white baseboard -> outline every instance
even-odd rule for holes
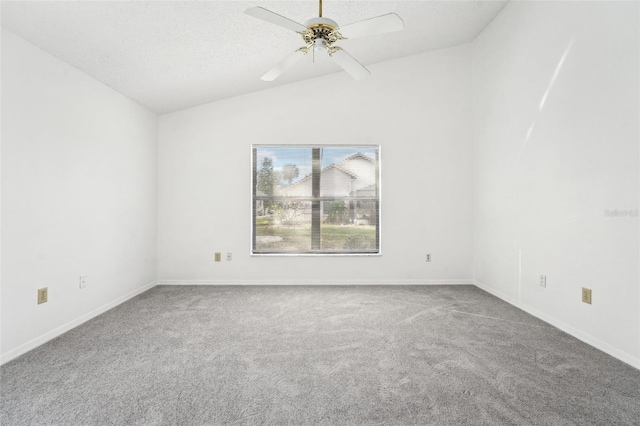
[[[298,280],[292,279],[285,280],[281,279],[275,280],[244,280],[233,279],[229,280],[159,280],[156,285],[205,285],[218,286],[227,285],[231,286],[236,285],[260,285],[264,286],[277,285],[378,285],[474,285],[473,279],[445,279],[431,280],[409,279],[365,279],[361,280],[345,279],[330,279],[316,280],[302,279]]]
[[[574,337],[630,365],[635,368],[640,370],[640,359],[630,354],[620,350],[603,341],[561,321],[547,314],[529,306],[490,287],[474,279],[474,285],[483,290],[526,312],[569,334]]]
[[[0,354],[0,365],[4,364],[60,335],[105,312],[142,293],[156,286],[158,282],[154,281],[122,296],[100,307],[46,333],[23,344],[7,352]]]

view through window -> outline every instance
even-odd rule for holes
[[[351,146],[335,145],[313,146],[253,145],[253,187],[252,254],[380,254],[380,228],[379,224],[380,198],[380,155],[378,146]]]

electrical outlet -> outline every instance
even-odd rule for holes
[[[221,260],[221,254],[220,252],[216,252],[214,258],[215,262],[220,262]]]
[[[79,288],[82,289],[86,288],[87,284],[87,277],[86,275],[84,276],[80,276],[79,281]]]
[[[546,288],[547,282],[546,275],[540,275],[539,285]]]
[[[426,262],[430,262],[431,260],[431,256],[430,254],[426,254]]]
[[[592,304],[592,290],[587,288],[582,287],[582,302],[589,304]]]
[[[232,259],[232,254],[231,252],[227,252],[226,256],[226,260],[229,261],[233,260]]]
[[[39,304],[46,303],[48,300],[48,289],[46,286],[45,288],[41,288],[37,290],[37,303]]]

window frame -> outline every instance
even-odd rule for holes
[[[382,198],[381,183],[381,146],[373,144],[251,144],[251,227],[250,256],[270,256],[381,256],[382,252],[381,247]],[[373,201],[376,208],[375,234],[376,248],[371,250],[355,251],[332,251],[313,248],[314,244],[314,223],[311,224],[311,232],[312,246],[310,250],[290,251],[269,251],[256,249],[256,236],[257,203],[260,200],[312,202],[312,221],[317,221],[320,236],[322,232],[322,213],[324,209],[323,202],[347,201],[345,202]],[[320,196],[320,188],[315,186],[321,184],[314,179],[313,175],[321,176],[322,170],[321,159],[314,158],[314,149],[324,149],[327,148],[361,148],[374,149],[376,154],[375,162],[375,196],[366,197]],[[312,150],[312,196],[260,196],[256,195],[258,183],[257,175],[260,166],[257,160],[257,153],[260,148],[307,148]]]

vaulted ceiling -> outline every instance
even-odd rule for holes
[[[318,15],[317,1],[294,1],[1,1],[2,26],[47,52],[68,63],[157,113],[166,113],[221,99],[335,72],[343,71],[327,57],[309,55],[274,82],[261,82],[260,77],[290,53],[303,45],[300,36],[289,30],[248,16],[243,11],[250,7],[261,6],[300,23]],[[339,44],[360,62],[366,65],[414,54],[471,42],[505,6],[506,1],[356,1],[324,0],[323,15],[343,25],[391,12],[397,13],[404,21],[404,31],[344,41]],[[345,79],[352,78],[343,72]]]

